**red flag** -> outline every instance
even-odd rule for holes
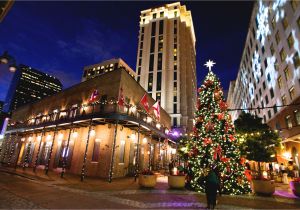
[[[99,93],[97,89],[95,89],[91,95],[89,99],[89,102],[94,102],[97,98],[99,95]]]
[[[152,107],[154,111],[154,113],[157,119],[159,120],[160,118],[160,101],[158,100]]]
[[[124,106],[125,104],[125,99],[123,93],[123,89],[121,86],[119,95],[118,100],[118,105],[120,106]]]
[[[150,106],[149,108],[149,104],[147,98],[147,93],[145,93],[140,102],[143,106],[146,111],[149,112]]]

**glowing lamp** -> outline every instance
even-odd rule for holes
[[[72,134],[73,138],[77,138],[78,136],[78,131],[77,133],[76,131]]]
[[[58,137],[60,140],[63,139],[63,135],[64,136],[61,132]]]
[[[263,171],[263,172],[262,174],[263,178],[267,179],[268,175],[267,171]]]
[[[41,136],[38,136],[37,139],[39,142],[41,140]]]
[[[158,123],[157,122],[156,126],[159,130],[161,127],[162,126]]]
[[[101,139],[97,138],[96,140],[95,138],[95,142],[101,142]]]
[[[131,109],[132,112],[136,112],[136,106],[132,106]]]
[[[50,133],[47,137],[47,140],[50,140],[51,139],[51,135]]]
[[[125,140],[122,140],[120,141],[121,145],[125,145]]]
[[[136,136],[133,132],[133,135],[132,133],[130,137],[134,143],[136,140]]]
[[[58,140],[57,144],[58,142],[58,145],[61,145],[62,141],[63,140]]]
[[[151,117],[147,117],[147,123],[151,123],[152,122],[152,118]]]
[[[32,137],[31,136],[28,138],[29,142],[33,141],[32,140]]]
[[[90,135],[92,136],[96,135],[94,134],[96,133],[94,129],[93,129],[90,131]]]
[[[21,141],[24,142],[25,140],[24,136],[22,139],[21,137]]]
[[[143,138],[143,144],[146,144],[147,142],[147,138]]]

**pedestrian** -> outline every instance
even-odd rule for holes
[[[214,209],[216,205],[216,202],[217,193],[218,189],[220,194],[220,183],[217,174],[216,169],[215,169],[212,167],[209,172],[206,178],[206,184],[205,189],[207,200],[207,209]]]
[[[174,164],[172,160],[169,164],[169,174],[172,175],[172,171],[174,167]]]

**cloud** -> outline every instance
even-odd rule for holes
[[[120,43],[121,37],[116,33],[110,30],[106,27],[92,20],[84,19],[78,24],[82,25],[82,30],[78,31],[73,39],[63,40],[58,40],[57,44],[61,51],[60,53],[65,56],[72,58],[80,56],[82,57],[93,58],[94,62],[97,62],[114,57],[118,50],[120,50],[122,46],[113,43]]]

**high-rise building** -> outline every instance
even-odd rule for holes
[[[2,113],[4,102],[2,101],[0,101],[0,115]]]
[[[300,100],[300,44],[300,5],[299,1],[259,1],[255,3],[251,18],[248,32],[237,78],[235,81],[230,83],[228,102],[230,108],[237,109],[256,108],[250,111],[257,116],[261,117],[264,123],[268,124],[274,129],[278,129],[286,147],[286,151],[290,152],[291,156],[297,164],[299,163],[298,154],[300,151],[300,110],[299,106]],[[238,117],[241,111],[235,111],[231,113],[234,120]]]
[[[62,85],[60,81],[55,77],[42,72],[22,64],[18,66],[18,67],[14,75],[7,94],[6,99],[3,110],[6,112],[9,112],[21,106],[38,100],[48,96],[56,93],[62,90]]]
[[[191,12],[187,10],[185,6],[177,2],[154,8],[141,11],[140,21],[139,23],[140,27],[136,69],[137,74],[136,79],[152,96],[155,99],[161,101],[161,106],[169,113],[172,118],[172,125],[175,127],[179,126],[191,130],[193,125],[193,118],[195,110],[197,81],[196,80],[196,59],[195,42],[196,42]]]
[[[82,82],[87,80],[98,76],[117,69],[123,69],[133,77],[135,78],[136,76],[135,72],[120,58],[116,59],[112,59],[104,61],[100,63],[87,66],[84,67],[83,75],[82,78]]]

